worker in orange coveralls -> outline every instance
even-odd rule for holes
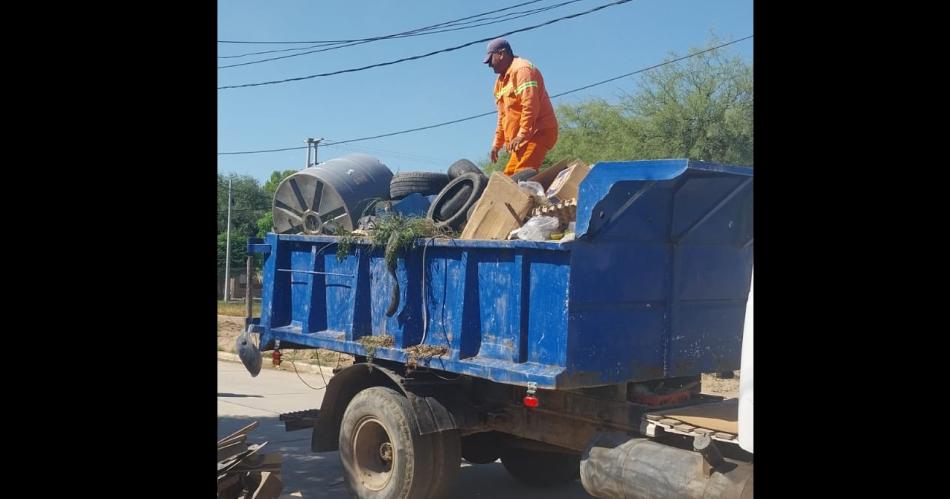
[[[494,95],[498,112],[498,121],[490,156],[492,162],[497,161],[498,152],[504,145],[511,155],[503,173],[510,176],[521,170],[530,168],[538,171],[547,152],[554,147],[558,137],[558,123],[540,71],[530,61],[514,55],[508,42],[502,37],[489,42],[485,62],[499,75],[494,85]]]

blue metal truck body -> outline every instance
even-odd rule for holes
[[[678,159],[596,163],[579,187],[575,240],[566,242],[494,241],[447,239],[421,240],[398,258],[399,308],[392,317],[386,317],[393,285],[381,248],[372,251],[367,244],[356,244],[343,261],[337,260],[337,237],[268,234],[264,242],[249,244],[249,251],[265,255],[261,318],[250,327],[260,334],[261,349],[284,348],[320,348],[399,362],[408,361],[408,348],[418,344],[447,347],[445,354],[420,361],[431,368],[519,386],[534,382],[539,388],[572,389],[739,369],[744,315],[753,264],[752,169]],[[366,346],[359,339],[367,335],[392,336],[392,346]]]

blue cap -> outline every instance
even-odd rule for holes
[[[492,54],[506,48],[510,52],[512,52],[511,48],[508,42],[503,38],[498,38],[493,40],[488,44],[486,57],[483,62],[485,64],[489,63]]]

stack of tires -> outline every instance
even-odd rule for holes
[[[447,173],[427,172],[408,172],[394,175],[390,183],[390,198],[396,201],[417,192],[425,196],[435,195],[426,216],[433,221],[436,227],[459,231],[464,227],[475,205],[485,188],[488,179],[480,169],[469,160],[461,159],[449,166]]]

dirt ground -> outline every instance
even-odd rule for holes
[[[244,317],[236,317],[221,315],[217,315],[217,338],[218,350],[231,353],[235,353],[235,347],[236,339],[243,331]]]
[[[236,339],[243,331],[243,317],[218,315],[217,338],[218,350],[231,353],[236,353],[235,348]],[[713,374],[702,374],[702,393],[721,396],[728,398],[738,398],[739,377],[740,371],[736,371],[734,377],[730,379],[725,379]],[[335,352],[320,349],[318,354],[321,363],[325,366],[335,365],[338,361],[343,365],[352,363],[353,357],[343,354],[342,356]],[[309,351],[297,351],[298,360],[315,362],[315,352]],[[263,365],[270,366],[269,353],[267,353],[268,360]],[[284,359],[290,359],[288,354]]]
[[[243,332],[244,317],[217,315],[217,350],[223,352],[236,353],[236,340]],[[308,350],[299,350],[295,353],[291,350],[282,350],[284,360],[292,360],[308,362],[315,365],[318,361],[316,356],[319,355],[319,363],[325,367],[334,367],[338,364],[345,365],[352,363],[354,357],[323,349]],[[263,367],[272,367],[271,352],[262,353],[265,361]]]

